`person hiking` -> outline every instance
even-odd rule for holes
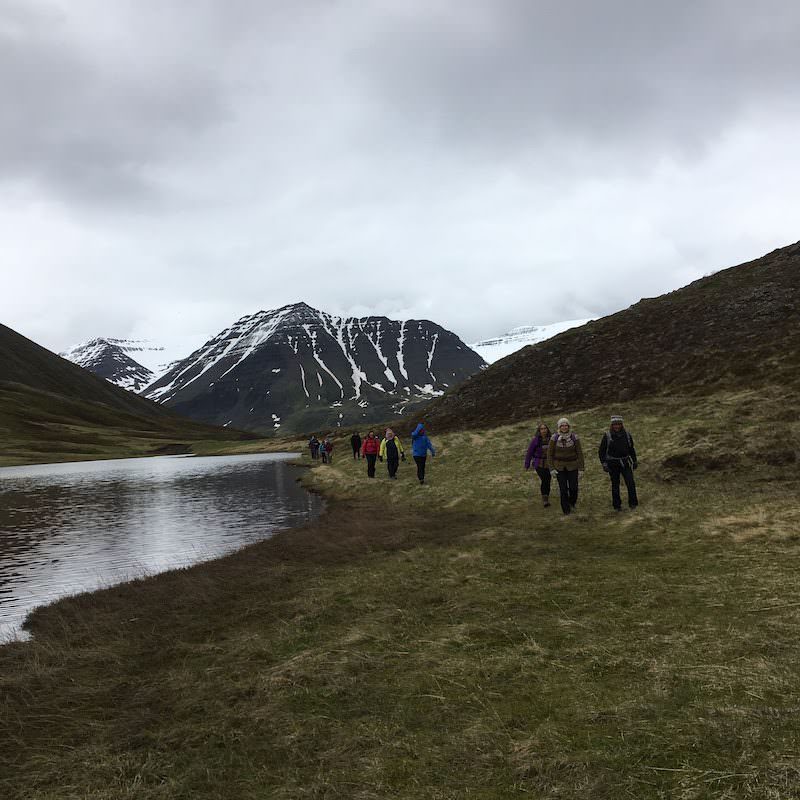
[[[424,423],[420,422],[411,434],[412,444],[412,454],[417,467],[417,475],[420,486],[425,483],[425,476],[427,456],[429,450],[432,457],[435,457],[435,450],[426,433]]]
[[[312,460],[317,460],[318,458],[320,447],[320,442],[315,435],[312,435],[308,445],[309,447]]]
[[[545,508],[550,506],[549,498],[551,487],[551,473],[548,467],[548,452],[549,444],[552,434],[548,426],[543,422],[538,422],[537,430],[529,444],[525,459],[524,466],[526,471],[533,467],[540,480],[542,501]]]
[[[551,437],[548,447],[547,460],[549,467],[555,471],[560,491],[560,502],[563,513],[568,516],[575,507],[578,499],[579,475],[584,469],[584,458],[580,440],[572,431],[568,418],[560,418],[557,425],[558,432]]]
[[[326,437],[321,447],[323,463],[332,464],[332,457],[333,453],[334,445],[330,438]]]
[[[359,433],[355,432],[350,439],[353,452],[353,456],[354,460],[360,459],[361,455],[361,449],[362,441]]]
[[[610,421],[610,427],[601,440],[599,447],[598,454],[603,470],[609,475],[611,483],[612,505],[615,511],[620,511],[622,506],[620,491],[620,478],[622,477],[627,488],[629,508],[634,509],[639,505],[633,472],[637,469],[638,461],[632,436],[624,427],[623,417],[614,414]]]
[[[389,478],[393,480],[396,479],[396,475],[399,465],[400,458],[405,458],[404,450],[400,442],[391,429],[386,429],[385,437],[381,443],[379,456],[382,462],[386,457]]]
[[[375,466],[380,450],[380,442],[375,435],[374,431],[370,430],[363,442],[362,453],[367,462],[367,473],[369,478],[375,478]]]

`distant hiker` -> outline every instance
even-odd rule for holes
[[[638,501],[633,471],[637,469],[638,462],[632,436],[624,427],[622,416],[614,415],[610,421],[610,427],[601,440],[598,453],[603,469],[610,477],[613,508],[617,511],[621,510],[622,503],[620,495],[620,476],[624,479],[628,494],[628,504],[631,509],[638,507]]]
[[[560,501],[562,510],[565,515],[570,513],[575,508],[578,497],[578,485],[579,473],[584,470],[584,459],[581,443],[578,437],[573,433],[568,419],[562,417],[558,422],[558,432],[551,437],[548,447],[547,461],[550,468],[555,471],[560,491]]]
[[[320,442],[315,435],[312,435],[308,445],[309,447],[312,460],[317,460],[319,455],[320,447]]]
[[[374,478],[376,462],[381,448],[380,442],[371,429],[363,442],[362,453],[367,462],[367,473],[369,478]]]
[[[332,464],[332,456],[334,447],[333,443],[328,436],[326,437],[322,444],[321,448],[322,458],[323,463]]]
[[[552,434],[549,428],[544,422],[539,422],[537,428],[537,432],[531,440],[525,458],[524,466],[526,471],[533,467],[540,480],[541,486],[541,494],[544,508],[550,506],[549,498],[551,487],[551,474],[548,464],[548,449]]]
[[[412,442],[412,454],[417,467],[417,475],[420,485],[423,485],[425,481],[425,472],[426,468],[427,452],[430,451],[432,457],[435,457],[435,450],[426,433],[424,425],[421,421],[411,434]]]
[[[389,478],[393,480],[396,479],[396,475],[399,465],[400,458],[404,456],[404,450],[400,442],[391,429],[386,429],[385,436],[380,446],[380,458],[382,462],[386,458]]]
[[[361,455],[361,451],[362,441],[359,433],[355,432],[351,437],[351,444],[353,452],[353,456],[354,460],[360,459]]]

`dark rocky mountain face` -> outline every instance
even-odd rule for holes
[[[128,352],[139,352],[142,348],[141,343],[125,340],[101,338],[95,338],[59,354],[64,358],[124,389],[138,393],[154,380],[155,375],[151,370],[139,363],[130,356]]]
[[[768,384],[797,387],[800,377],[800,242],[755,260],[708,276],[681,289],[653,299],[645,299],[626,310],[568,331],[546,341],[526,348],[497,363],[430,405],[425,416],[440,430],[469,426],[485,428],[536,417],[552,419],[555,415],[598,405],[613,407],[628,400],[668,393],[701,397],[722,388],[751,387]]]
[[[244,317],[180,363],[146,389],[143,395],[196,420],[258,431],[301,431],[364,424],[407,411],[457,385],[485,366],[484,361],[454,334],[429,321],[393,321],[383,317],[339,318],[300,303]]]

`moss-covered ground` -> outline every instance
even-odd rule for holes
[[[373,482],[340,441],[333,466],[318,465],[299,474],[330,501],[323,519],[222,560],[61,602],[32,616],[33,641],[0,647],[0,796],[18,798],[539,798],[788,798],[800,796],[800,679],[797,655],[800,621],[798,480],[796,398],[778,389],[717,395],[691,407],[674,398],[572,415],[589,459],[576,514],[564,518],[556,505],[546,510],[521,462],[534,421],[489,431],[468,431],[432,437],[439,450],[424,488],[415,483],[413,462],[402,463],[398,481],[388,482],[383,464]],[[595,453],[610,410],[624,412],[639,447],[640,509],[615,514]]]

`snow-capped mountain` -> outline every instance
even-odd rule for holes
[[[523,326],[512,329],[502,336],[481,341],[469,346],[487,362],[491,364],[525,347],[551,338],[569,329],[581,326],[587,323],[591,319],[579,319],[561,322],[543,326]]]
[[[59,355],[118,386],[133,392],[139,392],[156,378],[155,372],[138,361],[130,355],[150,354],[164,350],[144,341],[104,338],[95,338],[73,347]]]
[[[300,303],[243,317],[186,358],[144,390],[143,395],[197,420],[253,430],[308,430],[382,420],[442,393],[484,367],[484,361],[454,334],[426,320],[394,321],[384,317],[340,318]]]

